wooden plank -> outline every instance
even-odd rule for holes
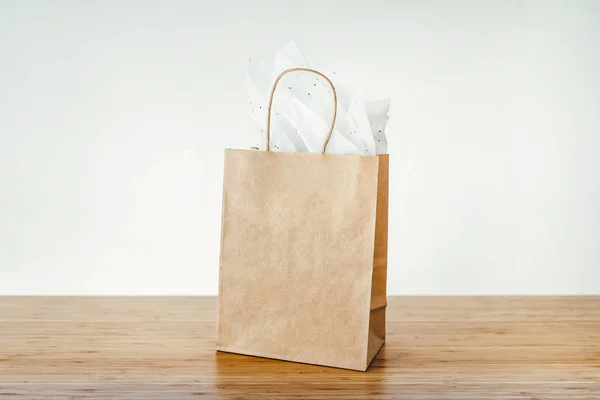
[[[214,352],[216,299],[210,297],[0,297],[0,398],[55,399],[176,399],[183,398],[250,399],[538,399],[600,399],[600,297],[393,297],[389,299],[387,343],[368,372],[364,373]]]

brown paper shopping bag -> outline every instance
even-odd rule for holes
[[[337,98],[331,81],[316,71],[303,68],[296,68],[283,72],[276,80],[272,90],[268,112],[269,118],[275,89],[281,77],[291,71],[306,71],[318,74],[331,84],[335,104],[333,121],[321,154],[307,153],[282,153],[269,151],[270,127],[268,122],[266,151],[244,150],[226,150],[225,157],[218,309],[217,350],[264,357],[365,371],[385,341],[388,208],[388,155],[370,156],[324,154],[336,120]]]

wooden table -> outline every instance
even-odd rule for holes
[[[364,373],[215,352],[215,297],[0,297],[0,399],[254,399],[530,399],[600,399],[600,297],[397,297],[389,299],[387,343],[368,371]]]

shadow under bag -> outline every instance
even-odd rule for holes
[[[275,81],[269,102],[266,151],[244,150],[225,150],[218,308],[217,350],[276,359],[365,371],[385,341],[385,326],[388,231],[388,194],[389,156],[332,155],[325,152],[336,120],[337,98],[332,82],[319,72],[304,68],[294,68],[283,72]],[[318,74],[331,85],[334,102],[333,120],[321,154],[270,152],[270,123],[273,95],[281,77],[294,70]]]

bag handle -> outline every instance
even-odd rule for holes
[[[266,138],[266,151],[270,152],[270,138],[272,105],[275,91],[279,82],[283,76],[291,72],[300,71],[311,72],[325,79],[331,87],[333,95],[334,105],[333,115],[330,127],[322,149],[321,154],[325,154],[326,149],[332,134],[336,120],[337,114],[337,94],[334,86],[330,79],[320,72],[307,68],[298,67],[290,69],[284,70],[276,79],[271,90],[270,95],[267,115]]]

